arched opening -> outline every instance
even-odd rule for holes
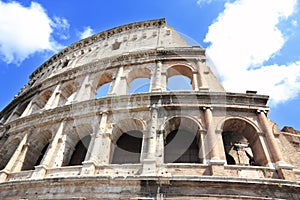
[[[5,145],[1,148],[0,155],[1,160],[0,165],[0,170],[4,169],[7,164],[15,152],[20,142],[20,140],[19,139],[15,139],[11,141],[6,141]]]
[[[144,130],[144,126],[141,120],[135,119],[125,119],[120,121],[114,126],[112,134],[112,141],[114,145],[113,147],[112,145],[112,152],[111,163],[114,164],[138,163],[140,162],[141,150],[143,139],[143,135],[142,131]]]
[[[183,65],[176,65],[169,68],[168,67],[167,74],[167,90],[193,90],[193,74],[192,70],[188,67]]]
[[[72,84],[69,84],[63,87],[61,91],[62,91],[61,94],[62,94],[60,100],[59,105],[65,105],[72,104],[70,103],[74,100],[76,88],[75,85],[75,83],[70,83]]]
[[[266,156],[261,143],[257,132],[253,126],[247,122],[241,119],[229,119],[224,122],[222,136],[225,154],[228,165],[254,165],[263,166],[267,164]]]
[[[182,90],[192,90],[191,80],[187,77],[182,75],[176,75],[168,78],[167,91]]]
[[[135,69],[129,72],[128,74],[127,81],[129,85],[128,92],[129,94],[145,92],[149,92],[150,88],[150,81],[151,73],[149,69],[145,68],[141,68],[139,69]]]
[[[98,80],[100,80],[96,83],[96,87],[95,98],[100,98],[106,96],[109,92],[111,85],[112,79],[112,75],[110,74],[102,74]]]
[[[21,117],[23,113],[27,107],[30,102],[31,101],[25,101],[27,102],[23,103],[19,106],[18,107],[14,112],[13,111],[10,117],[9,116],[9,121],[11,121],[20,117],[20,115]]]
[[[142,142],[142,136],[143,136],[142,132],[141,132],[137,130],[134,130],[123,133],[117,141],[116,144],[116,148],[115,146],[112,162],[112,164],[119,164],[134,163],[138,163],[140,162],[140,158]]]
[[[43,92],[35,103],[38,107],[40,109],[47,108],[47,105],[48,101],[50,98],[52,94],[52,91],[48,90],[44,92]],[[36,109],[32,110],[35,111],[36,111]],[[48,106],[50,106],[49,104]]]
[[[199,153],[199,136],[200,138],[199,131],[200,127],[198,125],[195,121],[189,118],[183,117],[174,117],[166,122],[165,126],[165,130],[166,136],[165,134],[164,155],[164,163],[200,163],[203,158],[200,158]]]
[[[96,92],[96,94],[95,98],[99,98],[103,97],[107,95],[111,86],[111,82],[103,84],[101,87],[100,86]]]
[[[92,126],[89,124],[76,124],[76,127],[69,127],[65,130],[66,132],[64,136],[66,140],[63,152],[64,152],[62,161],[61,166],[68,166],[81,165],[87,156],[93,130]]]
[[[89,145],[91,140],[91,136],[89,135],[88,135],[83,138],[76,144],[75,149],[73,153],[69,162],[68,166],[81,165],[82,163],[85,159]]]
[[[35,134],[30,137],[29,142],[30,140],[29,145],[27,148],[27,149],[24,161],[21,170],[33,170],[34,168],[34,166],[40,165],[46,153],[47,149],[49,145],[49,142],[51,138],[51,134],[49,131],[45,131],[45,132]]]
[[[137,78],[133,80],[130,84],[130,86],[128,92],[130,94],[146,92],[149,92],[150,86],[150,79],[148,78]]]

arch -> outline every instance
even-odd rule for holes
[[[47,130],[42,132],[37,132],[32,135],[29,137],[29,141],[24,160],[21,170],[33,170],[35,166],[40,165],[46,153],[46,151],[50,142],[52,135],[50,131]]]
[[[143,137],[144,124],[143,124],[142,120],[129,118],[131,119],[124,119],[115,124],[113,128],[112,139],[114,145],[112,150],[111,163],[114,164],[138,163],[140,162],[141,150],[142,145]]]
[[[227,164],[248,165],[253,165],[264,166],[268,163],[266,153],[261,142],[259,135],[258,128],[251,123],[243,118],[239,117],[229,117],[224,120],[222,126],[222,137],[224,148],[225,155],[227,160]]]
[[[53,92],[52,90],[48,90],[43,92],[42,92],[38,99],[36,103],[37,103],[38,107],[41,109],[45,108],[45,107]]]
[[[103,73],[105,74],[102,74],[96,78],[96,81],[94,85],[95,87],[93,88],[96,88],[94,96],[96,97],[94,98],[98,98],[106,96],[109,92],[111,85],[111,83],[113,80],[112,74],[108,73]]]
[[[61,92],[61,97],[59,101],[59,105],[67,105],[71,103],[74,99],[75,93],[77,89],[76,84],[73,82],[66,84],[62,87]]]
[[[87,135],[84,137],[79,141],[77,143],[70,159],[68,166],[81,165],[82,163],[85,159],[88,149],[91,139],[91,135]]]
[[[128,90],[127,90],[129,94],[144,92],[149,92],[150,88],[151,71],[147,68],[141,68],[137,69],[134,69],[129,72],[127,76],[127,82],[129,86]]]
[[[75,124],[77,125],[73,128],[67,129],[69,130],[65,133],[66,135],[66,141],[64,149],[64,154],[63,159],[62,166],[66,166],[81,165],[82,163],[85,159],[87,155],[89,145],[91,140],[91,136],[93,132],[93,127],[89,124]]]
[[[167,90],[190,90],[195,89],[193,81],[193,71],[191,67],[187,65],[181,64],[175,64],[177,65],[173,65],[167,69]]]
[[[119,121],[115,124],[113,126],[112,135],[111,139],[113,143],[116,143],[118,139],[123,133],[133,130],[141,130],[141,131],[145,130],[146,126],[145,122],[143,120],[136,118],[127,118]]]
[[[167,120],[164,124],[164,139],[165,143],[164,148],[164,163],[198,163],[202,162],[199,155],[199,147],[201,146],[200,141],[201,141],[199,132],[201,128],[200,124],[191,117],[179,116],[173,116]]]
[[[0,156],[1,160],[0,165],[0,170],[4,169],[7,164],[15,152],[18,147],[21,140],[20,138],[13,138],[15,139],[7,140],[4,145],[0,150]]]

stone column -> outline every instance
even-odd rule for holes
[[[295,175],[293,171],[293,166],[289,164],[285,163],[281,152],[279,146],[273,133],[272,128],[268,119],[266,115],[266,111],[264,110],[258,110],[257,112],[258,114],[258,118],[263,130],[265,133],[265,137],[272,156],[273,160],[275,163],[275,167],[279,174],[279,176],[283,179],[295,180]]]
[[[210,154],[210,158],[209,162],[211,173],[211,175],[217,176],[221,176],[225,175],[224,172],[224,167],[225,161],[220,159],[219,144],[218,139],[216,135],[215,128],[213,121],[212,108],[210,107],[204,107],[203,110],[204,110],[205,120],[205,124],[207,131],[206,137],[208,137],[207,145],[205,148],[205,152]]]
[[[161,87],[160,85],[162,92],[163,90],[163,92],[167,90],[167,72],[162,72],[161,75],[161,82],[160,80]]]
[[[14,172],[15,171],[14,167],[19,164],[20,165],[22,166],[23,163],[19,163],[18,161],[24,150],[24,147],[27,148],[26,145],[28,138],[29,133],[27,131],[23,137],[18,146],[12,157],[11,157],[9,161],[4,169],[0,171],[0,182],[2,182],[6,181],[6,179],[10,172]]]
[[[54,108],[58,105],[60,96],[60,85],[61,84],[57,85],[53,92],[51,96],[48,100],[44,108],[45,109],[49,109]]]
[[[90,76],[88,74],[82,81],[81,87],[79,88],[78,92],[75,96],[74,100],[75,102],[79,102],[91,99],[91,97],[92,99],[94,94],[95,96],[95,88],[93,88],[93,86],[90,82],[89,80]]]
[[[145,150],[146,155],[142,161],[143,165],[143,170],[142,174],[145,175],[155,175],[156,173],[156,134],[158,127],[158,109],[155,105],[150,108],[151,116],[151,122],[150,126],[149,131],[147,131],[146,135],[144,138],[143,142],[144,147],[143,150]]]
[[[157,61],[156,63],[156,67],[152,75],[151,80],[151,86],[150,91],[153,92],[160,92],[162,91],[161,76],[162,65],[162,61]]]
[[[275,163],[278,162],[283,161],[283,157],[281,153],[277,142],[275,138],[271,127],[267,118],[265,114],[265,111],[261,110],[258,110],[257,112],[259,121],[265,133],[266,140],[272,156]]]
[[[124,70],[123,66],[121,66],[118,71],[117,76],[113,84],[112,94],[117,95],[126,95],[127,93],[128,86],[127,81],[125,76],[123,76]]]
[[[204,70],[206,66],[205,61],[204,59],[200,60],[197,60],[196,62],[198,70],[199,80],[198,84],[199,88],[199,90],[207,90],[208,88],[207,84],[204,78]]]
[[[193,80],[192,80],[194,91],[199,91],[198,75],[198,72],[193,72]]]
[[[22,114],[21,117],[23,117],[27,116],[31,114],[31,109],[33,104],[33,100],[31,100]]]
[[[32,175],[31,178],[32,179],[44,178],[46,174],[48,168],[53,166],[50,166],[54,157],[56,157],[55,152],[59,144],[59,140],[61,139],[63,132],[65,121],[62,121],[60,124],[58,129],[56,133],[52,139],[49,146],[47,151],[42,162],[39,166],[35,166],[35,170]]]
[[[207,130],[207,134],[206,137],[208,137],[208,144],[206,148],[206,152],[210,154],[210,160],[219,160],[219,154],[218,149],[216,145],[217,141],[216,140],[215,132],[213,122],[212,108],[210,107],[203,107],[205,119],[205,125]]]
[[[96,169],[96,165],[103,164],[109,164],[109,154],[110,150],[109,146],[110,142],[108,135],[106,134],[107,126],[107,121],[108,113],[106,112],[102,112],[100,121],[99,128],[92,136],[91,141],[89,148],[90,155],[87,159],[87,160],[83,162],[83,165],[81,175],[92,175],[94,174]]]

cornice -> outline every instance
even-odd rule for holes
[[[96,34],[72,44],[58,53],[54,55],[48,60],[39,67],[30,75],[30,79],[32,79],[46,68],[66,55],[74,52],[91,45],[96,42],[105,40],[117,34],[119,34],[128,31],[135,30],[143,28],[149,28],[154,27],[158,28],[161,27],[166,26],[166,22],[165,17],[161,19],[151,20],[140,22],[131,23],[126,25],[116,27]]]

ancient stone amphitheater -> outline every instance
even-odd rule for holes
[[[191,46],[182,35],[166,24],[165,19],[158,19],[121,26],[99,33],[73,44],[53,56],[33,72],[28,83],[0,113],[0,199],[170,199],[300,199],[300,136],[279,131],[275,123],[268,119],[268,96],[260,95],[253,91],[242,93],[232,93],[226,92],[213,74],[213,70],[206,62],[205,50],[199,46]]]

